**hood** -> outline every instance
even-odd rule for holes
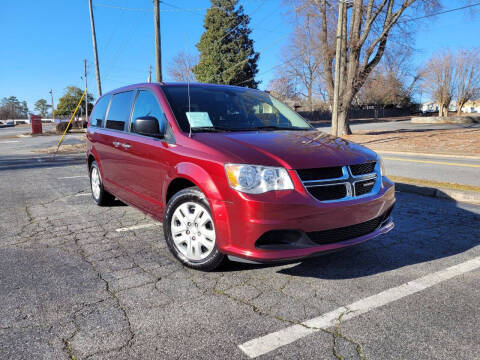
[[[269,166],[280,166],[291,169],[303,169],[357,164],[377,160],[376,153],[362,146],[340,138],[336,138],[320,131],[272,131],[270,132],[248,132],[214,133],[198,133],[194,135],[194,139],[213,149],[230,156],[233,162],[255,164]]]

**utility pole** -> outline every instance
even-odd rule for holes
[[[85,116],[84,121],[85,123],[88,122],[88,96],[87,77],[87,61],[88,60],[84,59],[84,70],[85,88]]]
[[[338,121],[339,95],[340,93],[340,77],[342,57],[342,50],[343,28],[344,14],[345,0],[339,0],[339,5],[337,25],[336,34],[336,45],[335,68],[334,91],[334,97],[332,113],[332,136],[339,136]]]
[[[155,44],[156,66],[156,81],[161,83],[162,79],[161,58],[161,44],[160,21],[160,0],[153,0],[154,6],[154,12],[155,34]]]
[[[49,92],[49,93],[51,96],[51,101],[52,117],[52,121],[55,122],[54,113],[54,106],[53,97],[53,93],[52,88]]]
[[[149,74],[147,82],[148,80],[148,83],[151,83],[152,77],[152,67],[150,64],[149,69]]]
[[[97,46],[96,37],[95,27],[93,13],[92,4],[92,0],[88,0],[89,2],[90,21],[91,23],[92,40],[94,55],[94,59],[96,72],[96,76],[98,92],[98,97],[102,96],[101,82],[100,77],[98,58]]]

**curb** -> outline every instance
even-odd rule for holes
[[[395,187],[397,191],[417,194],[425,196],[445,199],[473,204],[480,205],[480,192],[473,191],[457,190],[448,189],[444,188],[440,188],[428,187],[405,183],[395,183]]]
[[[454,115],[446,117],[431,116],[425,117],[411,117],[411,123],[420,124],[472,124],[480,122],[480,116],[463,116]]]
[[[456,155],[440,154],[430,153],[408,152],[392,151],[380,150],[376,150],[377,153],[382,154],[403,155],[415,157],[415,156],[420,157],[448,158],[469,159],[476,160],[480,160],[480,156],[470,155]]]

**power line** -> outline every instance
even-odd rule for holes
[[[420,17],[409,19],[402,20],[397,22],[398,23],[418,20],[443,14],[461,10],[468,8],[474,7],[480,5],[480,1],[476,3],[461,7],[447,10],[427,15]],[[282,66],[284,62],[289,62],[296,59],[301,57],[303,55],[298,55],[300,56],[295,56],[285,61],[284,60],[282,64],[278,64],[261,73],[256,75],[263,75],[272,71],[278,67]],[[255,79],[252,77],[248,79],[247,79],[235,84],[233,84],[237,86]]]
[[[194,12],[207,10],[207,8],[183,8],[175,5],[169,4],[163,1],[160,1],[162,4],[173,7],[175,9],[163,9],[159,11],[162,12]],[[150,12],[152,12],[152,9],[142,8],[134,8],[128,7],[103,4],[96,3],[95,6],[98,6],[110,9],[124,10],[129,11]]]
[[[430,14],[423,16],[415,18],[402,20],[397,22],[398,23],[402,23],[407,22],[414,21],[435,16],[460,10],[461,10],[473,7],[478,6],[480,5],[480,2],[476,3],[464,6],[435,13]]]
[[[132,8],[116,6],[98,3],[97,4],[96,2],[95,7],[99,6],[100,7],[108,8],[121,10],[132,11],[148,12],[152,12],[152,10],[151,9],[141,8]]]
[[[260,53],[267,50],[273,46],[275,45],[286,37],[290,35],[290,33],[279,38],[273,42],[268,45],[268,46],[263,48],[258,51]],[[250,60],[251,59],[247,58],[239,62],[224,70],[220,73],[219,74],[215,74],[215,77],[224,73],[246,62]],[[255,79],[252,77],[239,83],[234,85],[236,85],[241,84]],[[214,79],[215,78],[210,78],[205,82],[207,82]],[[281,65],[281,64],[274,66],[276,67]]]
[[[217,43],[221,42],[223,39],[229,35],[234,31],[241,25],[248,21],[255,12],[266,3],[267,0],[263,0],[250,14],[246,16],[247,17],[229,31],[221,38],[214,43],[214,45]]]
[[[203,11],[207,9],[208,8],[183,8],[160,1],[160,3],[164,4],[165,5],[174,7],[174,9],[163,9],[159,11],[161,12],[192,12]],[[153,10],[145,8],[134,8],[117,6],[99,3],[96,3],[95,6],[97,6],[101,7],[122,10],[126,11],[143,12],[152,12]]]

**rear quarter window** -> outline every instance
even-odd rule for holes
[[[128,121],[130,116],[133,101],[135,93],[134,91],[128,91],[113,95],[113,96],[108,113],[106,123],[106,128],[118,130],[122,131],[125,129],[125,125]]]
[[[100,98],[97,102],[89,118],[90,122],[90,126],[98,127],[102,127],[108,105],[111,97],[110,95],[106,95],[106,96]]]

